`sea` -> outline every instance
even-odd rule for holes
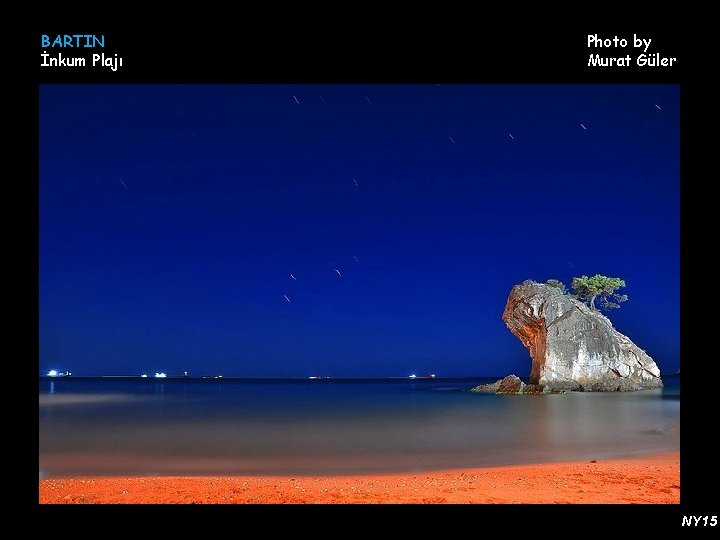
[[[573,460],[598,460],[680,449],[680,376],[667,375],[662,389],[611,393],[571,392],[556,395],[504,396],[469,392],[473,386],[494,381],[499,377],[404,379],[280,379],[92,377],[41,377],[39,383],[39,477],[130,475],[137,476],[180,475],[327,475],[423,471]]]

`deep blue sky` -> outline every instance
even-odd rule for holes
[[[40,91],[40,370],[68,369],[77,375],[154,373],[241,376],[401,376],[432,372],[442,376],[529,374],[529,355],[500,318],[510,289],[517,282],[600,273],[625,278],[630,300],[610,315],[616,327],[652,355],[664,373],[679,367],[679,86],[672,85],[42,85]]]

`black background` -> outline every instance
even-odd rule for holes
[[[19,145],[30,155],[21,165],[22,213],[12,221],[22,233],[22,302],[32,355],[23,394],[34,427],[37,366],[37,287],[38,83],[590,83],[595,84],[660,83],[681,84],[681,254],[682,354],[690,359],[682,369],[681,505],[552,505],[398,506],[362,507],[328,506],[296,507],[289,506],[174,508],[37,505],[35,445],[23,453],[28,459],[22,481],[28,502],[38,510],[42,528],[75,527],[97,516],[105,524],[88,526],[94,536],[122,524],[148,533],[177,527],[200,526],[206,535],[226,530],[245,536],[258,526],[268,534],[280,532],[281,525],[302,534],[391,534],[391,528],[405,535],[442,531],[442,535],[491,534],[498,525],[502,535],[583,535],[592,530],[606,535],[659,530],[669,532],[681,529],[682,515],[720,515],[717,494],[717,449],[704,437],[718,426],[712,377],[714,370],[713,320],[703,318],[691,300],[702,296],[691,259],[697,249],[711,249],[714,242],[707,228],[693,225],[698,215],[707,216],[694,200],[715,169],[699,169],[703,156],[701,130],[709,130],[704,111],[713,105],[700,99],[703,75],[715,71],[701,63],[709,44],[701,31],[680,32],[672,16],[661,25],[644,22],[633,25],[620,18],[604,26],[587,17],[579,23],[541,22],[554,19],[551,13],[536,14],[537,24],[518,26],[516,18],[524,8],[512,6],[519,13],[503,16],[473,14],[458,11],[441,14],[409,8],[409,13],[391,18],[383,9],[361,4],[310,11],[307,5],[272,6],[270,14],[249,13],[238,3],[236,13],[203,11],[208,20],[194,20],[195,14],[175,5],[171,10],[187,17],[182,24],[168,19],[151,25],[140,11],[128,13],[135,21],[119,28],[106,25],[111,16],[98,17],[93,23],[61,22],[57,19],[33,22],[13,43],[13,59],[20,64],[10,78],[21,83]],[[41,34],[105,34],[105,49],[45,48],[49,52],[91,57],[93,52],[118,53],[124,64],[116,73],[107,68],[41,68]],[[632,34],[653,39],[649,52],[678,58],[673,67],[637,67],[633,59],[643,51],[632,47]],[[587,67],[590,53],[617,57],[631,54],[633,67]],[[628,39],[628,48],[587,48],[587,34]],[[118,520],[118,515],[133,512],[131,520]],[[699,354],[690,355],[702,343]]]

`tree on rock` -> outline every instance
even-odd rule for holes
[[[597,274],[591,277],[586,276],[576,277],[572,279],[571,287],[575,292],[577,298],[584,302],[591,308],[596,309],[595,300],[599,299],[601,309],[608,311],[608,310],[620,307],[620,303],[624,302],[628,300],[628,296],[615,293],[617,289],[626,286],[625,281],[619,278],[615,278]]]

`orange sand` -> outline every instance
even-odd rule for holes
[[[40,503],[362,503],[680,503],[679,451],[635,458],[563,463],[557,463],[397,474],[305,477],[254,476],[210,477],[109,477],[43,479],[39,482]]]

